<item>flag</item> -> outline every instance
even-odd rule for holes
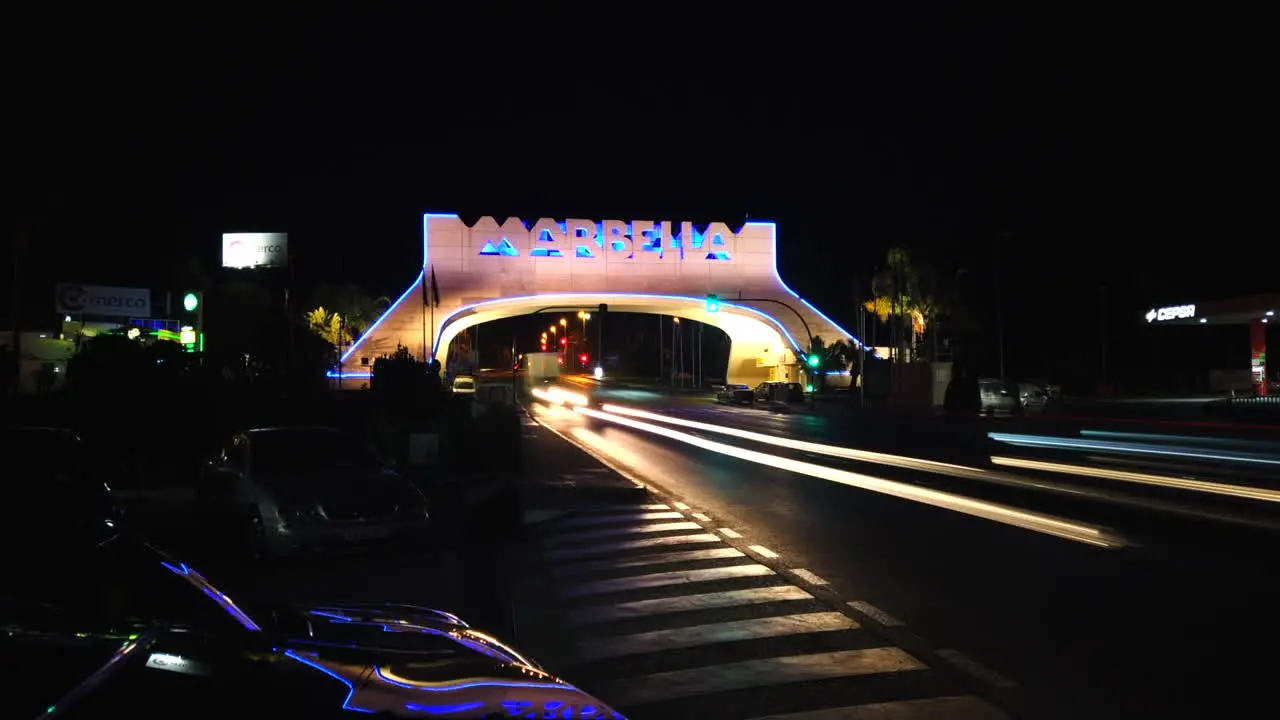
[[[438,307],[440,304],[440,299],[438,285],[433,264],[430,269],[431,301],[433,307]]]

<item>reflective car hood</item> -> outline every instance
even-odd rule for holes
[[[451,613],[416,606],[385,604],[345,604],[317,606],[303,611],[307,631],[297,636],[280,638],[285,656],[347,686],[345,709],[402,716],[447,715],[452,718],[527,717],[624,718],[621,714],[578,688],[546,672],[516,650],[489,635],[476,631]]]

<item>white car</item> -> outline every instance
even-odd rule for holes
[[[453,379],[452,391],[456,394],[465,394],[474,395],[476,392],[476,383],[474,378],[470,376],[458,376]]]

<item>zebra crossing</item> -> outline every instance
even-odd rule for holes
[[[654,503],[583,510],[552,522],[540,533],[541,557],[558,590],[561,610],[576,647],[576,660],[563,674],[633,718],[717,718],[725,720],[834,720],[852,718],[891,720],[996,720],[1010,717],[992,704],[963,690],[954,680],[863,627],[855,617],[818,598],[804,586],[807,575],[791,570],[803,583],[798,585],[757,559],[779,556],[760,545],[730,545],[743,536],[680,503]],[[811,573],[813,588],[826,582]]]

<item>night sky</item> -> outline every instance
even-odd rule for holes
[[[186,256],[216,265],[221,231],[287,230],[304,283],[351,279],[377,295],[395,295],[416,275],[422,211],[455,211],[465,215],[740,221],[747,216],[779,221],[781,270],[792,286],[838,319],[852,321],[851,277],[868,277],[889,246],[902,245],[941,268],[965,267],[989,284],[999,237],[1003,239],[1004,296],[1013,368],[1038,375],[1073,345],[1098,345],[1098,315],[1104,309],[1117,353],[1138,342],[1141,310],[1157,305],[1274,290],[1273,223],[1264,213],[1275,145],[1263,48],[1243,16],[1217,30],[1208,18],[1023,15],[966,17],[920,12],[909,20],[877,18],[839,6],[790,19],[736,5],[741,17],[630,17],[621,8],[587,17],[397,15],[213,18],[208,10],[128,18],[117,15],[13,23],[5,51],[9,126],[3,230],[33,222],[27,311],[46,316],[55,281],[164,287],[166,274]],[[0,313],[9,316],[8,272]],[[1100,284],[1108,285],[1106,309],[1098,307]]]

